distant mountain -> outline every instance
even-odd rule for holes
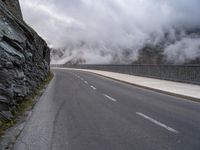
[[[177,37],[173,40],[168,37],[168,34],[167,34],[161,42],[156,44],[157,45],[149,44],[145,45],[142,49],[139,50],[138,55],[138,59],[135,61],[133,61],[133,64],[200,64],[200,43],[195,47],[189,48],[186,41],[188,40],[192,40],[189,42],[193,42],[196,39],[200,42],[200,29],[196,29],[194,30],[190,30],[186,31],[184,36],[183,38],[177,30]],[[165,51],[166,49],[170,50],[170,46],[171,46],[171,49],[177,48],[175,49],[180,49],[179,53],[175,54],[177,55],[174,54],[173,59],[168,59],[166,56]],[[191,55],[191,59],[184,59],[184,62],[176,61],[181,54],[183,58],[185,54],[186,55]],[[181,51],[181,50],[180,46],[188,52],[184,54],[184,51]],[[194,50],[198,56],[193,56]],[[176,45],[173,47],[170,45]],[[178,45],[177,43],[181,43],[181,44]],[[186,40],[184,41],[183,39],[185,38]],[[172,53],[173,53],[172,49],[171,52]],[[182,41],[183,41],[182,44],[181,41]]]
[[[107,48],[97,44],[92,46],[83,41],[76,44],[66,45],[66,48],[52,49],[51,52],[52,63],[71,64],[83,64],[88,63],[88,58],[94,57],[93,62],[98,64],[99,60],[97,59],[103,59],[109,57],[109,61],[100,61],[107,64],[200,64],[200,29],[190,30],[184,31],[179,29],[175,29],[173,34],[168,32],[167,32],[158,40],[156,34],[152,34],[148,41],[146,43],[136,50],[134,47],[116,47],[116,51],[114,48],[109,51],[109,44]],[[91,54],[93,51],[98,55]],[[91,51],[87,51],[88,48]]]

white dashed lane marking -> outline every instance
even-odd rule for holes
[[[96,87],[92,86],[89,86],[94,90],[96,90]]]
[[[107,95],[108,94],[103,94],[105,97],[112,101],[116,102],[117,100],[113,98],[112,97]]]
[[[136,114],[152,122],[157,125],[166,129],[167,130],[176,134],[180,133],[176,130],[160,122],[144,114],[139,112],[136,112]]]

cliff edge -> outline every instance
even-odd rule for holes
[[[8,119],[12,118],[12,114],[13,110],[18,102],[23,100],[26,96],[34,92],[36,89],[44,80],[48,75],[50,71],[50,50],[47,45],[45,41],[30,27],[23,21],[22,15],[18,0],[0,0],[0,119]]]

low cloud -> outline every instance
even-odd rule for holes
[[[52,63],[65,63],[74,60],[82,60],[81,63],[130,63],[138,59],[138,52],[147,44],[155,45],[161,43],[167,39],[163,53],[168,61],[175,63],[183,63],[200,57],[199,37],[196,31],[200,26],[200,10],[199,8],[200,4],[199,0],[131,0],[63,0],[20,0],[25,21],[35,29],[36,29],[41,36],[48,41],[49,45],[56,49],[52,56]]]
[[[165,48],[165,51],[164,51],[168,61],[174,64],[180,64],[189,62],[195,59],[199,58],[200,54],[200,38],[196,38],[186,37],[178,41],[177,41],[173,44],[172,44]]]

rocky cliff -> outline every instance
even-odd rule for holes
[[[0,0],[0,116],[0,120],[3,118],[10,119],[12,116],[12,110],[15,109],[16,104],[29,94],[33,93],[36,89],[43,81],[49,73],[50,69],[49,65],[50,63],[50,50],[47,45],[45,41],[31,28],[23,21],[21,12],[18,0]]]

